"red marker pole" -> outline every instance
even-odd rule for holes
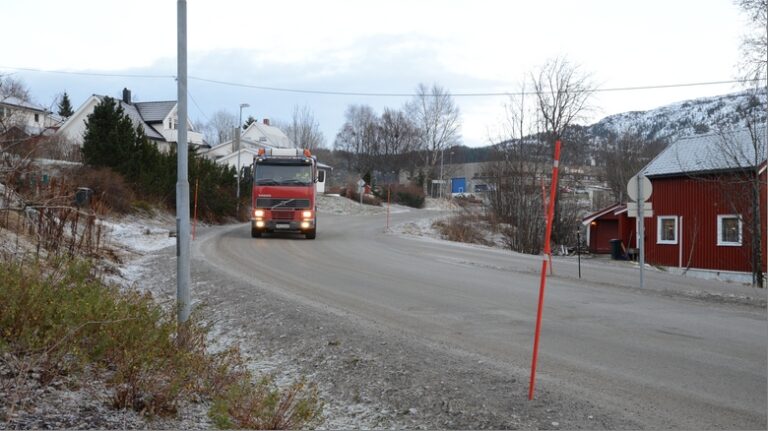
[[[555,144],[555,153],[553,166],[552,179],[549,204],[547,214],[547,220],[544,245],[544,254],[542,262],[539,297],[535,332],[531,373],[529,388],[529,400],[533,399],[535,384],[535,379],[539,341],[546,281],[547,257],[550,253],[550,243],[554,212],[554,207],[556,195],[559,163],[561,142],[558,139]]]
[[[545,215],[548,214],[547,203],[545,188],[544,181],[542,177],[541,182],[542,200],[543,208],[543,212]],[[546,254],[548,255],[549,265],[549,269],[550,275],[553,275],[553,270],[552,257],[551,250]]]
[[[386,227],[386,231],[389,231],[390,217],[390,213],[391,201],[390,197],[391,187],[392,186],[388,185],[387,198],[387,216]]]

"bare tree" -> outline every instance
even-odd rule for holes
[[[534,90],[538,108],[538,119],[546,140],[552,146],[556,140],[561,139],[567,128],[584,118],[589,109],[588,101],[595,87],[591,80],[590,75],[582,72],[577,65],[573,64],[565,58],[557,58],[547,62],[536,74],[531,75]],[[556,199],[552,238],[555,243],[563,243],[572,242],[575,236],[576,227],[562,221],[576,219],[571,215],[560,214],[560,207]]]
[[[6,76],[0,75],[0,101],[10,97],[15,97],[22,101],[27,102],[31,101],[29,90],[24,82],[7,75]]]
[[[234,138],[234,130],[237,126],[238,120],[236,115],[224,110],[219,110],[212,115],[206,126],[202,129],[206,140],[213,146],[225,142]]]
[[[741,47],[742,55],[742,60],[739,66],[743,74],[743,80],[754,80],[758,82],[766,79],[768,71],[768,0],[734,0],[734,2],[749,18],[752,25],[748,30],[748,34],[744,36]]]
[[[334,144],[334,149],[344,152],[349,155],[347,168],[356,170],[360,173],[366,173],[373,169],[373,156],[379,153],[378,132],[379,119],[371,107],[367,105],[350,105],[345,114],[346,121],[337,135]]]
[[[502,134],[494,147],[498,153],[497,157],[498,161],[492,164],[490,175],[492,179],[491,191],[489,195],[491,208],[498,219],[509,227],[503,230],[507,245],[514,251],[526,253],[538,254],[541,249],[544,230],[543,217],[543,202],[540,190],[545,173],[542,161],[545,155],[546,148],[538,138],[540,134],[536,132],[536,111],[526,99],[523,82],[521,96],[511,96],[509,103],[505,107],[506,117]]]
[[[756,91],[746,104],[738,107],[737,112],[745,119],[746,132],[736,133],[726,130],[719,130],[720,144],[717,149],[718,154],[713,156],[724,157],[730,165],[737,168],[732,174],[722,175],[717,179],[728,204],[734,214],[740,214],[749,246],[748,255],[752,272],[752,285],[764,288],[764,277],[762,265],[763,244],[762,239],[762,216],[761,193],[765,194],[765,181],[761,177],[760,171],[765,165],[768,154],[768,145],[766,141],[765,116],[768,99],[768,94]],[[742,136],[739,140],[734,136]]]
[[[410,121],[403,111],[385,108],[380,120],[379,133],[379,154],[381,161],[381,169],[387,172],[399,172],[402,167],[407,165],[409,161],[407,157],[404,156],[416,150],[418,143],[418,132],[416,128]]]
[[[291,121],[285,129],[285,133],[298,148],[305,148],[313,151],[325,145],[325,138],[320,130],[320,126],[309,107],[307,105],[300,107],[296,104],[294,107]]]
[[[615,202],[625,202],[627,198],[626,189],[629,179],[637,173],[665,148],[666,142],[659,140],[649,141],[643,138],[638,133],[626,132],[619,136],[608,139],[605,157],[605,178]]]
[[[460,112],[448,90],[436,84],[429,88],[422,83],[418,85],[415,96],[406,106],[406,110],[411,121],[419,129],[419,141],[420,147],[424,152],[425,157],[424,164],[426,179],[424,183],[424,192],[428,192],[429,179],[435,177],[435,167],[440,160],[441,154],[444,150],[460,142]]]
[[[583,119],[585,115],[589,110],[587,103],[595,87],[591,80],[590,75],[581,72],[578,66],[573,64],[564,58],[557,58],[547,62],[540,70],[537,76],[532,74],[531,78],[536,96],[542,129],[552,141],[556,140],[561,138],[565,129],[576,122]]]

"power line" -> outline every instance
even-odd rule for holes
[[[174,75],[139,74],[119,74],[113,73],[91,72],[81,72],[57,70],[49,70],[29,68],[14,67],[0,66],[0,69],[6,69],[42,73],[73,75],[85,76],[108,77],[135,78],[164,79],[169,79],[167,78],[175,79]]]
[[[235,87],[278,92],[339,96],[376,97],[412,97],[418,95],[415,93],[379,92],[352,92],[288,88],[280,87],[262,86],[236,82],[212,79],[203,77],[189,76],[191,80]],[[763,81],[759,79],[748,79],[746,80],[729,80],[650,85],[600,88],[589,90],[580,90],[593,93],[650,90],[735,84]],[[143,74],[126,74],[48,70],[0,66],[0,69],[7,69],[33,72],[88,76],[134,78],[163,79],[175,79],[175,75]],[[512,91],[510,92],[473,92],[451,93],[451,97],[487,97],[536,95],[535,91]]]
[[[189,79],[194,80],[222,85],[270,91],[309,94],[349,96],[382,97],[412,97],[418,95],[415,93],[394,93],[372,92],[349,92],[318,90],[297,89],[262,86],[190,76]],[[756,81],[758,80],[726,80],[722,81],[716,81],[670,84],[605,88],[599,88],[591,90],[580,90],[588,92],[609,92],[632,91],[689,87],[733,84]],[[485,97],[514,96],[535,95],[536,93],[532,91],[517,91],[515,92],[483,92],[449,93],[453,97]]]

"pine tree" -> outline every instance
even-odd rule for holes
[[[137,138],[133,123],[113,98],[105,97],[94,109],[93,113],[87,117],[82,150],[84,163],[96,167],[102,166],[114,168],[119,171],[133,155],[132,150],[135,146]]]
[[[253,116],[249,116],[248,118],[242,126],[243,130],[245,130],[253,123],[257,121]]]
[[[74,112],[68,95],[65,91],[58,105],[58,115],[64,118],[69,118]]]

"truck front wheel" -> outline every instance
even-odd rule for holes
[[[260,238],[262,235],[262,231],[254,227],[252,227],[251,230],[251,234],[252,238]]]
[[[312,229],[312,230],[307,231],[305,235],[306,239],[315,239],[316,237],[316,229]]]

